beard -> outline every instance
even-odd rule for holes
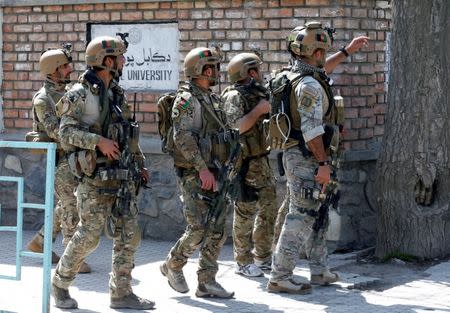
[[[320,68],[324,68],[326,61],[326,57],[325,52],[322,57],[319,59],[317,59],[317,67]]]

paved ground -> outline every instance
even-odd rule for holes
[[[231,246],[224,247],[220,260],[219,282],[236,293],[235,300],[216,300],[195,298],[197,256],[190,260],[184,271],[191,290],[186,294],[178,294],[169,287],[165,278],[160,274],[158,266],[164,259],[173,242],[159,242],[144,240],[138,252],[136,268],[133,272],[135,293],[156,301],[156,308],[151,312],[181,312],[186,313],[221,312],[266,312],[270,313],[293,312],[314,312],[347,313],[358,312],[362,313],[385,312],[450,312],[450,262],[448,261],[428,267],[404,264],[373,264],[356,261],[356,253],[336,255],[331,255],[331,265],[339,271],[342,277],[341,283],[327,287],[316,287],[311,294],[306,296],[279,294],[269,294],[264,290],[269,276],[251,279],[244,278],[235,274]],[[120,311],[109,309],[108,282],[111,260],[111,242],[103,238],[99,247],[87,260],[93,268],[93,274],[79,275],[70,290],[73,297],[78,300],[80,313],[136,312],[132,310]],[[39,259],[25,258],[21,282],[0,280],[0,313],[12,312],[37,313],[41,312],[42,270]],[[14,254],[15,238],[13,233],[0,233],[0,246],[2,250],[0,257],[0,275],[11,275],[14,271]],[[299,262],[296,273],[308,277],[307,265],[303,262]],[[25,243],[32,237],[33,233],[25,232]],[[62,246],[56,242],[55,250],[62,253]],[[66,312],[53,307],[52,299],[51,312]]]

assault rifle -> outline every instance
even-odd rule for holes
[[[138,211],[132,212],[131,203],[132,198],[136,196],[142,183],[141,176],[141,165],[134,158],[133,152],[138,148],[139,128],[134,119],[130,121],[123,116],[119,101],[120,95],[117,90],[113,90],[113,101],[109,103],[111,112],[115,117],[115,121],[109,125],[108,134],[110,138],[118,143],[120,151],[120,157],[109,166],[106,172],[111,172],[111,179],[120,180],[120,186],[115,194],[116,200],[112,209],[111,214],[114,218],[118,218],[130,215],[136,215]],[[105,232],[108,237],[113,237],[115,232],[115,226],[112,218],[108,216],[105,228]],[[130,184],[135,184],[135,195],[133,195],[130,189]]]
[[[236,164],[240,156],[241,147],[238,139],[238,135],[237,131],[229,131],[230,133],[231,148],[230,155],[225,165],[219,168],[217,180],[219,186],[217,192],[217,196],[213,198],[198,194],[199,199],[206,201],[210,204],[210,209],[207,216],[206,225],[206,233],[212,232],[217,225],[221,225],[225,220],[227,212],[228,199],[234,199],[238,190],[235,180],[237,176],[236,168]],[[203,245],[205,241],[203,241]]]
[[[324,228],[327,223],[329,217],[328,212],[329,214],[329,208],[337,209],[338,204],[340,197],[340,192],[338,189],[338,183],[336,173],[334,170],[331,174],[331,179],[329,183],[326,188],[325,193],[319,194],[319,199],[322,203],[318,211],[316,220],[313,225],[313,230],[316,232]]]

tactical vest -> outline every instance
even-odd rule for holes
[[[240,135],[240,141],[242,145],[243,155],[246,158],[253,158],[269,154],[270,148],[264,134],[263,123],[264,119],[268,117],[263,115],[264,116],[259,117],[255,124],[248,130],[244,133]],[[262,86],[255,87],[255,84],[243,85],[235,84],[228,87],[224,90],[223,95],[229,92],[236,90],[241,96],[244,101],[244,115],[245,115],[252,111],[259,102],[263,99],[267,99],[268,95],[267,90]]]
[[[194,106],[194,116],[197,118],[194,120],[193,131],[197,140],[200,153],[208,168],[219,168],[225,163],[228,158],[230,151],[230,141],[234,139],[232,133],[226,125],[226,121],[224,113],[222,110],[221,101],[215,94],[209,93],[212,103],[204,99],[203,94],[193,83],[182,87],[183,91],[189,90],[193,97],[197,99],[199,104]],[[183,168],[193,168],[194,166],[187,161],[177,147],[174,151],[174,163],[176,167]]]

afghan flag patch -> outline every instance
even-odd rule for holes
[[[190,104],[190,101],[187,100],[183,98],[182,97],[180,101],[177,106],[177,107],[184,110],[188,108]]]
[[[197,54],[201,57],[199,58],[203,58],[212,56],[212,54],[210,50],[206,50],[205,51],[201,51]]]

